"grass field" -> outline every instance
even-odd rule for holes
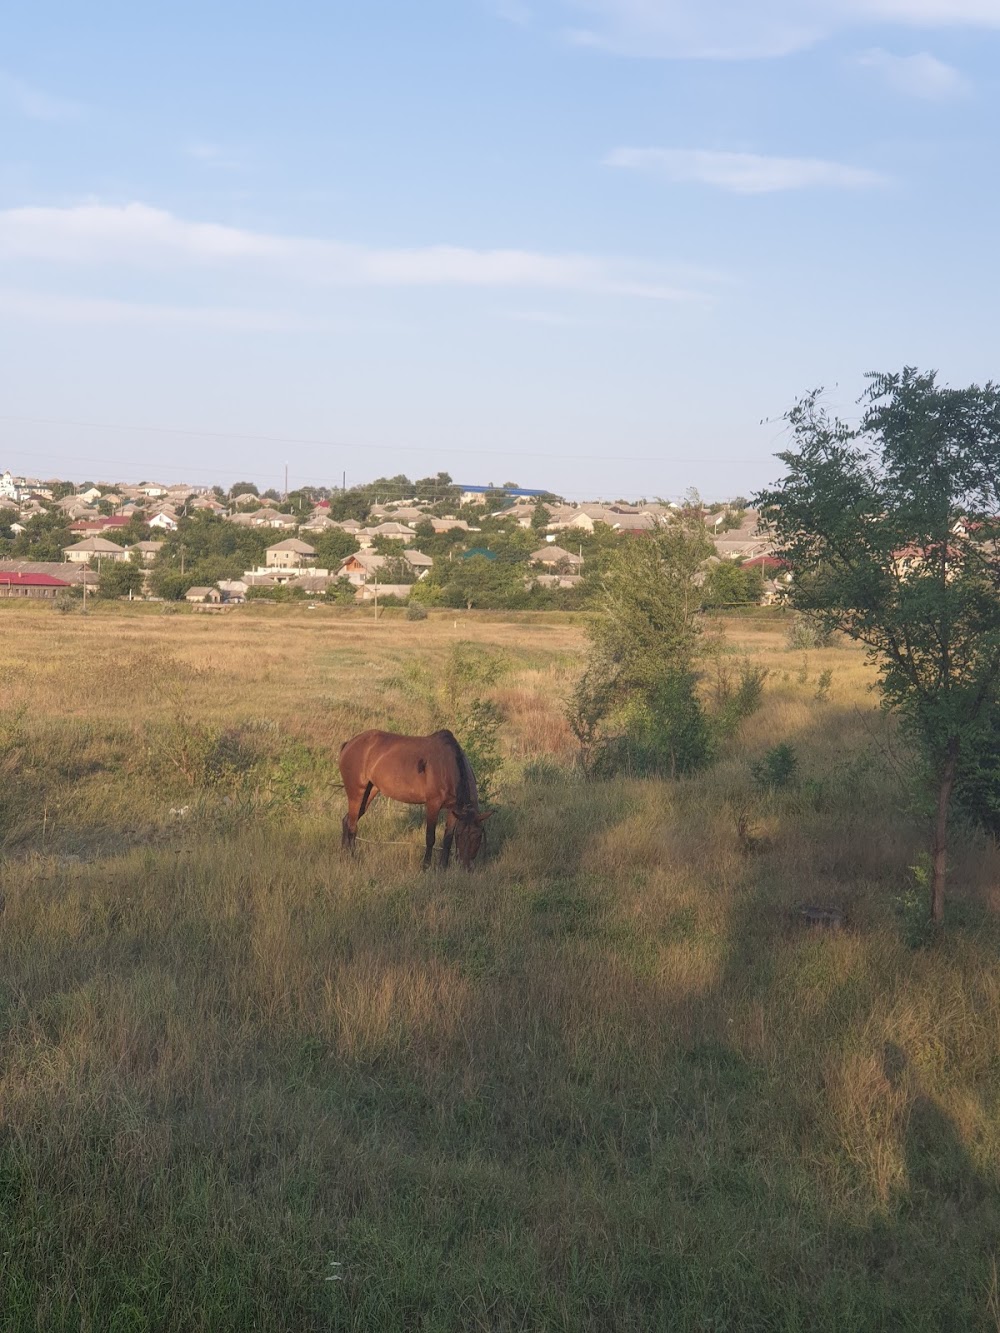
[[[708,693],[741,652],[771,668],[763,703],[709,771],[683,782],[581,780],[561,704],[585,652],[582,626],[553,618],[365,620],[329,612],[248,607],[229,615],[164,615],[136,606],[61,617],[45,606],[0,606],[0,1330],[130,1333],[148,1330],[804,1330],[1000,1328],[1000,940],[996,851],[968,835],[957,844],[948,930],[935,948],[913,948],[915,872],[924,838],[906,751],[869,691],[870,672],[853,647],[790,653],[781,624],[727,622],[704,669]],[[504,761],[488,851],[475,872],[420,873],[420,816],[375,804],[356,861],[341,859],[335,752],[344,738],[369,725],[423,732],[448,720],[443,686],[457,642],[498,655],[490,696],[504,709]],[[800,782],[774,791],[754,780],[753,765],[779,740],[795,745]],[[845,930],[803,929],[801,904],[841,907]]]

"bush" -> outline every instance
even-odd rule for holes
[[[406,619],[410,621],[422,621],[428,618],[427,610],[417,602],[410,602],[407,607],[406,614]]]
[[[720,736],[729,736],[741,722],[761,708],[765,683],[770,673],[769,669],[753,662],[748,658],[742,659],[738,665],[735,681],[732,667],[718,658],[716,664],[716,672],[714,684],[715,706],[714,724]]]
[[[808,616],[800,613],[795,615],[788,631],[786,645],[789,650],[796,651],[829,647],[835,640],[835,631]]]
[[[595,776],[608,777],[620,774],[676,778],[704,766],[712,758],[711,728],[695,693],[695,678],[692,672],[678,671],[664,676],[649,693],[648,700],[633,707],[623,734],[606,739],[598,747],[591,769]]]
[[[761,760],[752,765],[751,769],[754,779],[759,785],[771,788],[785,788],[790,786],[796,781],[798,769],[798,758],[793,746],[787,743],[780,743],[767,751]]]

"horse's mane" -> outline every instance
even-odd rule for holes
[[[434,734],[453,751],[458,771],[457,790],[457,805],[459,810],[469,810],[472,806],[472,798],[468,778],[469,765],[463,750],[453,733],[447,729],[441,729]]]

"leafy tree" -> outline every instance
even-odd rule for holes
[[[705,760],[708,748],[698,739],[705,731],[695,693],[692,668],[701,598],[695,577],[713,550],[698,512],[658,526],[648,537],[620,542],[613,554],[598,594],[598,614],[590,627],[591,649],[588,666],[576,686],[567,715],[587,758],[596,751],[599,771],[601,762],[674,774]],[[620,724],[617,737],[606,734],[616,721]]]
[[[316,551],[316,564],[318,568],[336,569],[346,557],[359,549],[359,543],[350,533],[338,528],[331,528],[319,535],[312,543]]]
[[[231,486],[229,494],[231,499],[235,499],[238,495],[247,494],[255,496],[259,496],[259,491],[256,485],[252,482],[243,481],[235,483]]]
[[[531,519],[531,528],[536,532],[543,532],[551,521],[551,512],[539,499],[535,506]]]
[[[786,414],[794,445],[780,455],[788,474],[756,497],[795,576],[789,594],[794,606],[866,645],[878,671],[884,703],[898,712],[928,759],[936,794],[931,851],[930,918],[936,926],[943,921],[949,808],[956,783],[967,772],[997,702],[1000,653],[1000,392],[994,384],[956,389],[938,387],[935,375],[907,367],[900,373],[870,375],[860,422],[853,426],[831,417],[821,405],[819,390],[804,397]]]
[[[34,515],[24,525],[26,531],[1,544],[6,548],[3,553],[6,557],[40,561],[62,561],[64,549],[79,539],[69,531],[69,522],[61,511],[54,510],[47,513]]]
[[[706,608],[759,603],[763,594],[763,575],[759,566],[746,567],[734,561],[725,560],[708,567],[703,588],[703,604]]]
[[[449,567],[442,594],[444,606],[490,609],[515,609],[530,604],[522,573],[512,564],[490,559],[483,555],[476,555],[454,561]]]
[[[131,558],[126,561],[102,562],[97,593],[100,599],[115,599],[130,596],[140,596],[143,589],[143,571],[138,561]]]

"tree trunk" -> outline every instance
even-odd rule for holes
[[[940,777],[932,851],[932,872],[930,890],[930,919],[935,927],[942,926],[944,914],[944,893],[946,877],[946,860],[948,813],[956,773],[958,754],[958,739],[952,736],[947,743],[944,762]]]

